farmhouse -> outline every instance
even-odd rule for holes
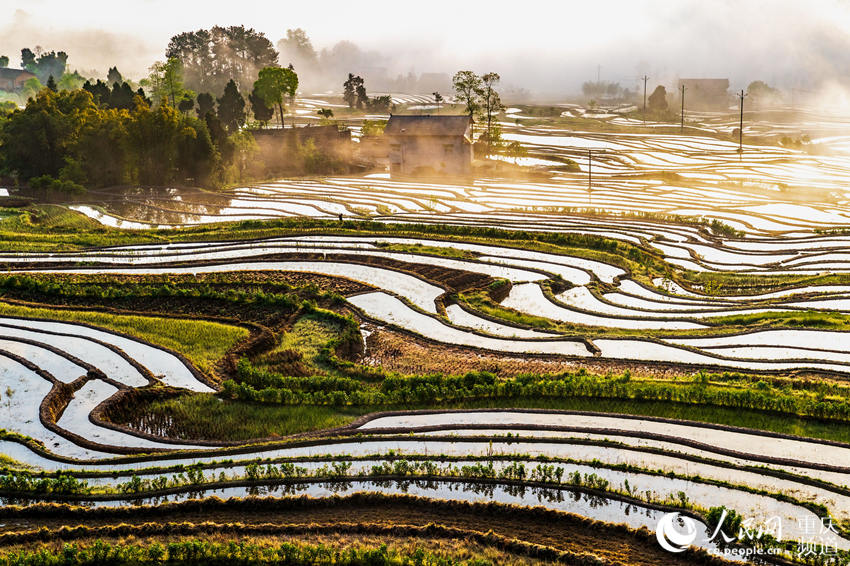
[[[0,90],[7,91],[16,91],[21,89],[26,81],[32,78],[36,78],[36,75],[28,71],[20,69],[0,68]]]
[[[383,133],[387,141],[391,176],[420,175],[470,175],[472,170],[472,118],[467,115],[391,115]]]
[[[679,80],[678,87],[678,93],[684,84],[685,90],[685,99],[688,107],[696,109],[721,109],[727,107],[729,103],[729,79],[684,78]]]

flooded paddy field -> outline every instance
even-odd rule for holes
[[[389,179],[387,174],[282,180],[217,192],[186,189],[129,189],[88,193],[61,212],[90,223],[118,244],[30,249],[8,245],[0,253],[0,423],[4,460],[0,496],[10,510],[58,502],[93,511],[189,504],[212,496],[237,501],[258,496],[331,499],[365,492],[468,504],[490,502],[578,515],[590,520],[653,530],[665,512],[681,511],[705,531],[722,506],[763,526],[778,517],[785,526],[781,538],[792,543],[805,539],[803,525],[824,519],[835,522],[826,544],[850,551],[850,274],[849,162],[843,155],[746,144],[743,153],[721,136],[664,133],[616,134],[504,123],[504,138],[526,146],[534,173],[519,180],[490,177],[458,182]],[[641,409],[652,401],[666,410]],[[695,543],[717,555],[718,546]]]

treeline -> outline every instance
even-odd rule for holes
[[[24,109],[11,113],[0,126],[0,158],[3,169],[34,185],[66,190],[82,190],[84,186],[102,186],[133,183],[160,185],[183,183],[214,185],[222,182],[225,166],[220,149],[223,140],[214,140],[206,123],[196,118],[184,115],[168,105],[153,108],[139,96],[135,97],[133,110],[102,107],[96,103],[92,94],[86,90],[56,91],[46,88],[29,100]]]

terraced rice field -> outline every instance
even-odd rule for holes
[[[366,492],[469,504],[486,501],[574,514],[597,521],[653,530],[665,512],[678,510],[694,518],[700,531],[713,531],[708,517],[721,505],[762,526],[778,516],[790,560],[794,544],[809,537],[808,526],[827,517],[836,527],[819,535],[830,548],[850,552],[850,445],[845,440],[711,421],[717,407],[775,419],[807,419],[844,433],[850,365],[850,254],[845,252],[850,235],[814,231],[848,224],[845,159],[813,156],[776,147],[749,146],[738,156],[731,144],[711,137],[582,133],[505,124],[505,138],[526,144],[533,159],[552,164],[546,181],[479,180],[467,185],[430,184],[373,176],[281,181],[216,195],[200,192],[131,196],[96,209],[85,203],[70,207],[113,228],[147,228],[291,216],[349,218],[341,223],[297,223],[253,239],[237,223],[232,240],[207,240],[177,229],[126,245],[43,252],[2,251],[4,306],[0,316],[0,452],[11,460],[1,490],[11,531],[41,525],[30,513],[44,502],[79,504],[70,514],[117,512],[132,505],[172,509],[205,497],[244,499],[255,496],[332,498]],[[204,367],[177,338],[170,341],[88,322],[76,315],[95,304],[101,314],[195,319],[241,331]],[[312,420],[291,435],[236,436],[187,428],[184,413],[161,418],[157,403],[202,403],[208,412],[237,410],[275,420],[278,411],[311,410]],[[709,407],[705,421],[607,410],[611,398]],[[745,233],[725,236],[699,223],[652,217],[588,214],[590,208],[613,212],[695,216],[719,220]],[[422,371],[384,372],[381,364],[417,347]],[[440,374],[455,356],[466,356],[481,371],[453,377]],[[598,412],[545,406],[576,398],[598,401]],[[36,489],[19,478],[39,473],[57,484]],[[588,148],[595,176],[591,192],[582,183]],[[59,314],[26,315],[25,309],[42,308],[52,298]],[[694,545],[719,556],[717,543],[699,538]],[[544,399],[522,391],[533,386],[555,390]],[[575,159],[581,172],[558,169],[564,159]],[[585,367],[609,371],[585,382]],[[652,178],[659,170],[678,174],[663,181]],[[810,189],[808,202],[793,196]]]

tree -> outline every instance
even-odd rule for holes
[[[0,68],[7,68],[9,64],[9,57],[4,55],[0,57]]]
[[[223,158],[227,161],[232,157],[233,150],[233,146],[230,142],[228,133],[218,116],[213,113],[208,113],[204,116],[203,121],[206,125],[211,139],[218,148]]]
[[[218,119],[208,113],[206,122],[181,114],[167,103],[153,109],[139,96],[133,96],[133,108],[111,108],[105,103],[98,106],[90,90],[101,90],[89,82],[86,89],[57,92],[44,88],[23,108],[5,118],[0,129],[0,145],[3,149],[4,168],[30,182],[31,186],[65,190],[81,190],[81,185],[100,186],[122,183],[168,185],[178,182],[189,182],[201,184],[217,183],[223,175],[222,154],[233,159],[234,145],[219,123],[214,141],[207,123]],[[134,92],[129,84],[124,82],[107,92],[123,97]]]
[[[377,96],[371,99],[367,99],[367,107],[370,112],[377,113],[389,113],[392,106],[392,99],[390,95],[383,95],[381,96]]]
[[[506,146],[504,151],[507,156],[513,158],[515,165],[519,159],[528,155],[527,150],[517,141],[512,141]]]
[[[229,141],[233,149],[231,158],[235,163],[241,176],[247,167],[251,157],[258,149],[254,136],[249,132],[245,131],[241,131],[231,135]]]
[[[251,94],[249,94],[249,100],[251,104],[252,112],[256,120],[260,122],[264,128],[274,116],[274,107],[266,104],[264,99],[258,92],[255,87]]]
[[[157,62],[151,67],[148,82],[151,88],[154,100],[158,105],[169,104],[174,108],[177,102],[181,99],[184,92],[182,69],[182,65],[179,59],[173,57],[164,62]]]
[[[770,86],[766,83],[760,80],[757,80],[750,83],[747,88],[747,94],[754,104],[772,104],[781,103],[781,94],[779,90]]]
[[[139,87],[136,92],[136,97],[138,97],[145,105],[150,106],[151,106],[152,102],[150,98],[148,98],[143,88]]]
[[[664,86],[658,85],[648,99],[648,106],[651,112],[664,112],[668,109],[667,96],[666,90]]]
[[[598,98],[619,99],[631,97],[631,92],[627,89],[623,89],[619,83],[614,82],[596,81],[598,82],[588,81],[582,84],[582,91],[585,97],[590,98]]]
[[[196,113],[198,117],[202,119],[209,113],[215,111],[215,99],[210,93],[202,92],[197,95],[197,106]]]
[[[350,108],[362,108],[362,101],[358,91],[363,90],[365,93],[364,80],[359,76],[355,76],[351,73],[349,73],[348,78],[343,84],[343,98]]]
[[[135,94],[129,84],[126,82],[119,83],[115,82],[108,98],[108,107],[115,109],[123,109],[130,110],[134,108]]]
[[[94,102],[98,105],[103,106],[109,105],[111,96],[111,92],[106,83],[98,79],[94,85],[88,80],[83,84],[82,89],[92,94]]]
[[[245,105],[245,101],[239,91],[235,81],[231,79],[227,84],[224,90],[222,97],[218,99],[218,117],[221,121],[224,127],[231,133],[239,130],[240,127],[244,125],[246,118]]]
[[[440,93],[435,91],[432,94],[434,98],[435,103],[438,107],[443,103],[444,99],[444,98]]]
[[[85,83],[86,79],[76,71],[72,73],[66,73],[60,77],[57,83],[59,90],[75,90],[81,88],[84,83]]]
[[[361,78],[360,84],[357,85],[355,89],[356,100],[356,104],[358,108],[362,108],[369,104],[369,98],[366,91],[365,87],[365,83]]]
[[[482,86],[482,79],[472,71],[465,70],[456,72],[453,78],[453,86],[457,100],[464,105],[467,113],[471,116],[478,110]]]
[[[253,29],[238,26],[224,27],[216,26],[208,30],[204,30],[182,33],[171,38],[166,51],[166,57],[179,59],[183,66],[185,79],[187,87],[200,92],[221,92],[229,80],[235,80],[240,91],[244,92],[249,89],[256,78],[260,69],[278,64],[278,54],[273,45],[263,34]]]
[[[65,73],[68,55],[64,52],[42,52],[39,47],[35,53],[27,47],[21,50],[22,58],[22,67],[26,70],[35,74],[41,82],[46,82],[49,76],[60,77]]]
[[[127,143],[130,150],[129,155],[135,175],[135,181],[143,184],[162,185],[189,180],[194,183],[204,183],[215,175],[220,164],[220,156],[203,121],[182,115],[170,105],[161,105],[154,109],[140,105],[131,113],[127,123]]]
[[[186,92],[181,99],[178,104],[178,110],[184,114],[188,114],[194,106],[195,102],[193,98],[190,93]]]
[[[284,124],[284,114],[283,101],[285,96],[294,96],[298,86],[298,76],[292,69],[277,67],[266,67],[259,72],[259,76],[257,80],[254,84],[254,89],[263,99],[266,105],[271,106],[278,106],[281,128]]]
[[[49,89],[55,92],[58,92],[58,88],[54,79],[53,75],[50,75],[47,82],[45,86]]]
[[[24,69],[28,69],[28,67],[35,65],[36,58],[35,54],[31,49],[27,48],[23,48],[21,51],[21,67]]]
[[[293,63],[297,68],[313,66],[317,65],[317,54],[309,38],[304,30],[300,28],[286,30],[286,37],[282,39],[277,43],[277,47],[280,53],[280,59],[282,63]]]
[[[22,89],[20,93],[22,97],[28,99],[34,96],[44,88],[44,87],[37,77],[33,77],[26,80]]]
[[[58,93],[49,89],[41,89],[27,104],[24,109],[11,115],[4,124],[2,130],[2,143],[5,165],[25,179],[43,175],[58,176],[74,143],[79,136],[84,120],[96,107],[90,93],[80,90]]]
[[[128,112],[115,109],[108,109],[89,113],[81,129],[78,139],[69,152],[70,156],[66,158],[66,163],[73,163],[74,181],[85,186],[106,186],[127,183],[133,181],[133,172],[130,166],[130,149],[127,142],[127,126]],[[65,176],[70,175],[70,171],[66,169]]]
[[[107,84],[112,85],[116,83],[123,83],[124,80],[121,74],[117,69],[118,68],[114,66],[109,69],[107,75]]]
[[[480,103],[481,112],[486,122],[486,129],[487,153],[490,154],[493,144],[499,141],[492,124],[493,116],[504,109],[498,93],[495,89],[495,85],[500,81],[500,77],[496,72],[491,72],[481,76],[480,99]]]
[[[333,110],[329,108],[321,108],[316,112],[321,118],[320,123],[325,124],[332,124],[332,119],[334,115]]]

